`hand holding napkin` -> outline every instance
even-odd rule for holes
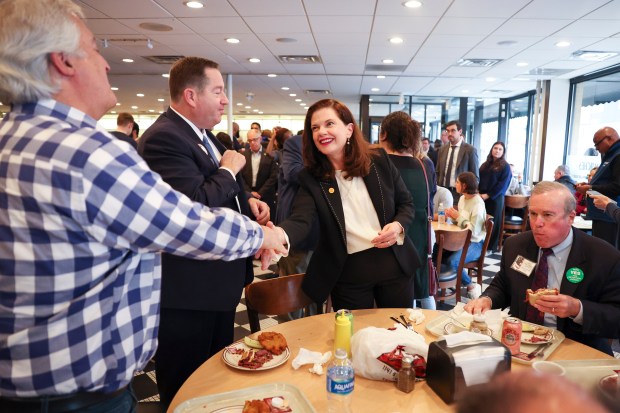
[[[296,370],[301,366],[307,364],[313,364],[313,367],[309,369],[310,372],[319,375],[323,373],[322,365],[326,363],[331,359],[332,355],[331,351],[322,354],[322,353],[314,351],[309,350],[301,347],[297,356],[292,362],[292,367]]]

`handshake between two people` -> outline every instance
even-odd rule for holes
[[[263,228],[264,236],[264,240],[260,250],[255,254],[255,258],[261,260],[261,269],[264,270],[268,269],[269,265],[278,261],[280,257],[288,255],[289,246],[287,237],[283,229],[274,225],[270,220]]]

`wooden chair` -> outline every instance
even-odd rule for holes
[[[484,226],[485,226],[486,234],[480,256],[478,260],[465,263],[464,268],[468,271],[468,275],[473,279],[475,275],[477,278],[477,283],[482,286],[482,278],[485,258],[490,240],[492,231],[494,226],[493,216],[487,214],[486,220]]]
[[[502,215],[501,223],[498,246],[498,250],[501,251],[502,249],[504,239],[522,232],[526,231],[529,211],[528,208],[529,196],[505,196],[504,207]],[[515,209],[519,209],[523,210],[523,217],[510,214]]]
[[[245,287],[245,298],[250,327],[252,333],[260,330],[259,318],[258,314],[277,315],[284,314],[310,306],[313,302],[310,298],[305,295],[301,289],[304,274],[295,274],[293,275],[280,277],[262,281],[255,282]],[[322,306],[318,306],[318,312],[322,313]]]
[[[436,301],[442,302],[448,299],[455,297],[457,304],[461,300],[461,276],[464,266],[465,257],[471,240],[471,230],[467,229],[462,231],[436,230],[436,237],[438,244],[438,251],[436,265],[436,270],[438,273],[438,291],[435,297]],[[456,273],[445,265],[443,272],[441,264],[444,250],[450,252],[454,252],[463,249]]]

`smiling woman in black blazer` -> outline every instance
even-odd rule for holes
[[[383,149],[370,149],[348,108],[337,100],[325,99],[312,105],[306,115],[302,147],[306,168],[299,174],[300,188],[296,196],[290,217],[279,226],[287,233],[292,247],[304,240],[309,231],[314,216],[318,216],[320,224],[320,240],[309,264],[302,288],[309,297],[321,303],[331,294],[334,309],[346,308],[353,309],[372,308],[376,302],[377,307],[410,307],[413,299],[413,274],[420,265],[418,255],[411,241],[404,237],[405,229],[413,219],[414,209],[412,199],[397,170]]]

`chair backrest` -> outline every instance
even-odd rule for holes
[[[485,229],[486,233],[481,254],[481,258],[480,258],[484,263],[484,257],[486,254],[494,226],[494,217],[490,215],[487,214],[485,222]]]
[[[302,292],[301,285],[303,280],[304,274],[295,274],[293,275],[280,277],[263,281],[254,282],[245,287],[245,299],[252,333],[261,329],[258,321],[258,314],[275,315],[285,314],[309,306],[313,301]]]
[[[528,204],[530,196],[519,196],[513,195],[511,196],[505,196],[505,200],[504,203],[505,207],[516,209],[519,209],[526,208]]]
[[[459,266],[459,274],[463,267],[466,254],[469,247],[472,232],[468,229],[460,231],[440,230],[436,230],[436,236],[438,243],[438,247],[437,262],[435,263],[437,271],[441,272],[441,264],[444,250],[453,252],[463,249]]]

